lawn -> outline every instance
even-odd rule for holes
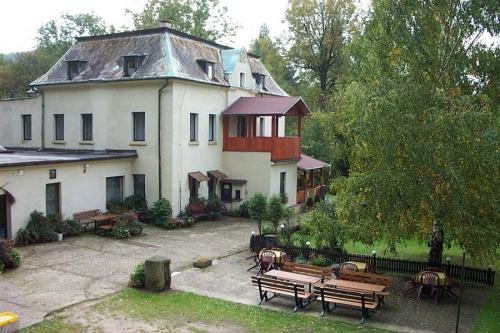
[[[358,331],[367,332],[389,332],[383,330],[351,324],[330,319],[321,319],[315,316],[287,313],[265,309],[254,306],[244,305],[183,292],[173,292],[158,294],[153,294],[131,289],[126,289],[100,303],[92,309],[108,317],[122,318],[127,317],[136,321],[150,324],[159,323],[160,327],[166,331],[175,331],[181,328],[196,332],[205,332],[210,331],[207,327],[223,331],[268,332],[350,332]],[[21,331],[25,333],[66,332],[81,332],[90,329],[79,324],[71,324],[71,318],[57,317]],[[100,329],[92,326],[92,330]]]

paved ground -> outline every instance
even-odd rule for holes
[[[22,248],[23,263],[20,268],[0,275],[0,311],[10,310],[20,314],[22,327],[42,320],[49,313],[68,307],[63,313],[69,316],[71,322],[93,322],[99,331],[114,332],[126,321],[130,327],[126,331],[134,332],[139,330],[152,331],[154,327],[145,327],[151,324],[134,321],[130,318],[96,318],[92,300],[97,299],[122,289],[127,283],[130,272],[136,264],[153,255],[160,254],[172,258],[173,279],[172,288],[246,304],[257,304],[258,292],[250,285],[250,274],[245,271],[251,262],[243,259],[251,254],[247,249],[250,232],[257,226],[249,220],[227,218],[221,221],[199,223],[192,228],[170,231],[147,227],[141,236],[125,242],[92,235],[86,235],[66,240],[61,243],[50,243]],[[417,303],[413,298],[401,298],[400,286],[396,284],[386,304],[367,324],[400,332],[453,332],[456,313],[456,304],[446,300],[435,306],[429,298]],[[462,332],[469,332],[488,293],[488,288],[468,287],[465,293],[461,316]],[[359,312],[336,309],[329,317],[359,323]],[[192,260],[199,255],[215,258],[213,266],[203,270],[191,268]],[[263,307],[291,312],[290,302],[281,300],[274,300]],[[319,316],[320,304],[313,304],[303,312],[313,316]],[[220,328],[203,328],[211,332],[221,332]]]
[[[256,230],[256,226],[250,220],[226,218],[220,221],[199,223],[191,228],[167,231],[152,227],[146,227],[142,236],[125,241],[121,241],[92,235],[85,235],[68,239],[61,242],[48,243],[21,248],[22,256],[22,264],[20,268],[3,273],[0,277],[0,311],[7,310],[20,314],[22,328],[42,320],[48,313],[74,304],[102,297],[120,290],[127,284],[130,272],[136,264],[153,255],[160,254],[172,258],[172,271],[185,270],[192,265],[193,259],[200,255],[212,258],[220,258],[247,249],[249,237],[252,230]]]
[[[397,278],[390,296],[386,299],[386,303],[365,325],[388,329],[399,332],[440,332],[447,333],[455,331],[456,303],[448,299],[444,299],[436,306],[430,298],[424,299],[417,303],[414,297],[403,298],[401,292],[403,287]],[[190,268],[173,277],[172,284],[174,288],[199,294],[246,304],[257,304],[258,298],[258,291],[251,286],[250,279],[251,273],[245,273],[250,262],[243,259],[252,253],[245,251],[216,261],[213,266],[204,270]],[[464,293],[461,314],[461,332],[469,332],[475,321],[481,307],[489,292],[489,288],[468,286]],[[357,311],[338,309],[326,316],[354,323],[359,323],[360,313]],[[265,304],[264,307],[286,311],[291,311],[293,307],[290,301],[275,299]],[[321,304],[317,302],[301,311],[317,317],[321,311]]]

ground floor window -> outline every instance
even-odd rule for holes
[[[0,195],[0,239],[7,238],[7,200],[6,195]]]
[[[281,172],[280,175],[280,195],[282,196],[286,194],[286,172]]]
[[[46,184],[46,214],[47,216],[51,214],[60,214],[60,183],[53,183],[51,184]]]
[[[143,174],[135,174],[133,175],[134,187],[134,195],[140,195],[144,197],[145,199],[145,175]]]
[[[109,209],[113,203],[121,203],[123,200],[123,176],[118,176],[116,177],[107,177],[106,180],[106,208]]]

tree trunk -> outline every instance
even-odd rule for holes
[[[432,238],[429,244],[428,266],[433,267],[441,267],[443,248],[443,231],[440,225],[435,221],[433,225],[433,231]]]

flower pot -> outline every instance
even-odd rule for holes
[[[63,233],[57,233],[57,241],[59,241],[59,242],[63,240]]]

